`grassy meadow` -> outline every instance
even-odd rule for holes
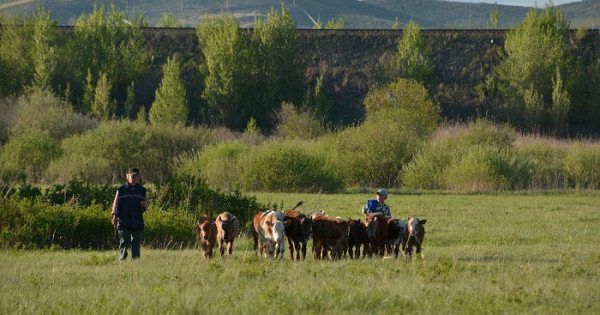
[[[287,249],[283,261],[271,261],[254,257],[251,238],[244,234],[236,241],[233,258],[205,260],[198,249],[169,250],[143,249],[140,261],[117,261],[117,251],[53,250],[0,250],[0,313],[62,313],[146,313],[254,314],[258,313],[309,314],[396,314],[400,313],[457,314],[538,313],[542,314],[569,313],[600,314],[600,192],[509,193],[494,195],[468,195],[437,193],[411,194],[392,192],[388,201],[394,217],[416,216],[427,221],[423,257],[410,260],[386,258],[332,261],[316,261],[309,257],[303,262],[290,261]],[[260,202],[278,203],[289,209],[301,200],[305,202],[299,209],[305,212],[325,210],[328,215],[358,218],[362,204],[373,194],[355,192],[336,195],[264,193],[255,194]]]

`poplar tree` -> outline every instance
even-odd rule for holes
[[[93,116],[101,120],[109,120],[113,118],[115,113],[116,105],[115,101],[111,97],[111,90],[112,82],[108,78],[106,73],[101,73],[96,86],[95,90],[94,97],[91,108]]]
[[[253,115],[261,127],[268,130],[274,126],[275,122],[272,118],[284,102],[300,104],[304,93],[303,78],[305,68],[300,56],[300,48],[296,30],[296,25],[291,16],[290,10],[282,4],[281,11],[271,8],[271,11],[264,20],[260,18],[255,21],[253,39],[258,51],[259,76],[254,77],[260,80],[257,84],[260,90],[263,103],[258,112],[254,111]]]
[[[144,17],[140,15],[139,19],[130,20],[124,11],[117,10],[113,3],[107,10],[103,3],[101,6],[95,5],[92,13],[80,17],[75,24],[74,49],[78,73],[75,79],[81,91],[87,78],[88,68],[91,73],[92,83],[95,86],[100,77],[100,73],[103,72],[112,79],[111,90],[121,106],[125,100],[127,87],[146,70],[149,59],[142,32],[140,27],[145,25]]]
[[[174,125],[178,124],[183,125],[187,120],[189,110],[187,101],[185,88],[180,78],[180,62],[169,57],[167,61],[163,66],[163,78],[156,92],[156,97],[149,111],[149,119],[152,124],[162,123]]]
[[[514,107],[517,113],[521,112],[527,126],[531,127],[532,117],[538,117],[542,114],[532,115],[532,108],[536,112],[548,112],[552,106],[553,80],[555,80],[557,71],[563,75],[561,82],[568,82],[571,77],[569,70],[573,61],[568,49],[569,41],[569,24],[561,10],[548,6],[542,11],[535,9],[531,9],[523,21],[514,29],[509,31],[506,36],[505,47],[505,56],[496,69],[499,79],[498,89],[507,107]],[[543,129],[552,128],[552,123],[543,118],[542,121],[536,122]],[[568,92],[569,88],[566,84],[563,89]],[[512,120],[518,120],[517,116]]]
[[[204,90],[202,94],[207,103],[213,123],[222,124],[232,129],[243,131],[251,115],[251,107],[261,101],[251,97],[253,93],[252,80],[257,71],[255,65],[254,54],[250,46],[249,38],[241,34],[239,30],[239,24],[235,17],[222,12],[219,17],[213,17],[205,16],[196,30],[203,56],[203,62],[200,66],[200,70],[204,76]]]

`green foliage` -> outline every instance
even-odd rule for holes
[[[523,166],[522,170],[517,172],[521,176],[516,184],[516,188],[533,189],[558,189],[570,187],[568,186],[564,163],[568,150],[568,146],[564,145],[558,145],[549,139],[536,139],[525,141],[516,146],[516,153]]]
[[[550,109],[550,115],[552,118],[553,124],[553,128],[557,136],[566,136],[568,129],[568,118],[570,107],[570,98],[568,92],[565,90],[562,78],[557,67],[556,76],[552,81],[553,85],[552,98],[552,106]]]
[[[312,115],[307,112],[300,112],[292,104],[284,104],[281,108],[277,115],[279,123],[277,126],[277,134],[283,138],[300,139],[311,139],[316,138],[324,134],[325,130],[320,126],[319,122],[312,117]]]
[[[140,27],[144,25],[144,21],[141,15],[138,20],[129,21],[125,12],[118,10],[113,3],[107,11],[104,4],[99,7],[95,3],[93,13],[85,14],[78,18],[75,27],[73,50],[76,54],[76,65],[78,72],[72,86],[80,86],[80,90],[83,90],[82,84],[89,75],[92,85],[96,86],[103,73],[111,80],[110,89],[117,101],[121,106],[126,97],[126,88],[146,70],[149,58]],[[116,112],[120,114],[120,106]],[[86,107],[81,109],[85,111]]]
[[[17,95],[23,92],[25,87],[33,85],[43,88],[50,88],[51,80],[55,70],[57,59],[55,48],[56,42],[56,21],[51,19],[51,13],[40,6],[31,16],[12,16],[4,21],[0,33],[0,65],[4,65],[0,74],[0,96]]]
[[[301,143],[277,141],[265,144],[255,148],[251,152],[248,165],[243,171],[242,178],[242,185],[244,189],[249,191],[310,192],[316,192],[331,193],[340,190],[343,186],[342,180],[331,164],[327,163],[323,155],[306,149]]]
[[[127,97],[125,101],[123,111],[124,111],[123,115],[127,118],[135,118],[136,114],[135,107],[135,83],[131,82],[127,89]]]
[[[534,89],[533,84],[531,87],[523,92],[524,104],[523,112],[524,122],[524,126],[529,129],[535,131],[540,130],[544,120],[546,113],[544,103],[543,96]]]
[[[97,128],[80,135],[75,135],[62,141],[63,156],[50,165],[48,172],[56,181],[64,183],[74,179],[79,179],[94,183],[102,184],[119,182],[123,180],[127,169],[132,165],[136,165],[142,170],[144,179],[148,181],[162,180],[171,174],[173,159],[183,153],[201,149],[206,144],[210,141],[208,134],[203,129],[185,128],[163,125],[148,125],[144,123],[125,121],[111,121],[101,123]]]
[[[55,47],[52,47],[55,43],[57,21],[51,19],[51,12],[45,11],[42,6],[33,14],[34,24],[33,36],[34,58],[34,68],[33,85],[42,89],[46,89],[51,87],[52,79],[58,59]]]
[[[58,158],[61,154],[60,141],[51,137],[48,132],[39,131],[25,134],[13,137],[3,146],[0,156],[0,174],[2,174],[3,180],[9,182],[15,178],[19,178],[24,181],[34,183],[43,179],[43,175],[46,169],[53,159]]]
[[[412,121],[407,121],[407,128],[412,128],[415,132],[427,136],[436,129],[440,120],[441,111],[439,106],[435,105],[427,90],[423,85],[412,79],[399,78],[393,82],[382,87],[373,87],[364,99],[364,103],[368,118],[378,115],[385,116],[390,111],[398,112],[399,116],[411,117]]]
[[[149,119],[152,124],[162,123],[176,125],[184,125],[187,120],[189,110],[187,101],[185,88],[180,78],[180,62],[173,59],[169,58],[163,68],[163,78],[156,92],[156,98],[149,111]]]
[[[199,215],[206,214],[213,218],[222,212],[227,211],[235,215],[239,220],[242,226],[247,222],[252,220],[253,216],[258,212],[267,210],[267,206],[257,202],[255,197],[250,197],[244,196],[237,190],[230,193],[221,193],[210,189],[204,180],[199,176],[174,176],[166,179],[164,181],[155,183],[157,193],[157,197],[154,202],[158,208],[165,210],[168,209],[178,209],[188,216],[193,215],[196,219]]]
[[[51,138],[59,140],[75,134],[79,134],[96,127],[96,122],[85,116],[74,112],[70,105],[56,97],[51,91],[35,88],[19,98],[16,104],[18,109],[11,132],[12,136],[17,137],[29,134],[47,133]]]
[[[252,86],[252,77],[255,72],[255,52],[251,49],[249,39],[241,34],[239,30],[239,24],[233,15],[228,15],[223,12],[220,17],[205,16],[196,31],[202,49],[203,63],[200,68],[204,76],[204,91],[202,95],[207,102],[209,108],[216,122],[235,130],[243,130],[250,116],[257,118],[253,114],[256,101],[251,99],[250,95],[253,95]]]
[[[500,78],[499,89],[505,100],[514,104],[510,106],[530,106],[524,110],[526,118],[530,114],[533,104],[536,114],[548,110],[551,106],[553,83],[557,71],[565,75],[564,82],[568,82],[572,79],[570,70],[572,59],[568,49],[569,41],[569,25],[562,11],[548,5],[543,11],[531,9],[524,20],[514,29],[509,31],[506,36],[505,46],[506,56],[496,68]],[[549,124],[544,120],[540,127],[547,128]],[[544,108],[539,108],[541,100]],[[530,118],[524,119],[530,123]],[[532,126],[528,122],[528,127]],[[569,91],[568,87],[564,88]]]
[[[476,146],[463,153],[461,157],[453,160],[445,171],[444,177],[446,186],[453,191],[466,192],[492,192],[500,190],[505,190],[511,187],[512,181],[512,169],[509,161],[504,154],[492,147],[488,147]]]
[[[321,74],[317,79],[314,86],[314,89],[308,89],[303,103],[303,107],[313,114],[314,117],[322,123],[330,118],[333,106],[333,102],[325,84],[324,75],[325,74]]]
[[[499,7],[497,3],[496,3],[493,8],[490,14],[490,20],[488,23],[488,28],[498,29],[500,26],[500,18]]]
[[[85,208],[77,205],[72,206],[67,204],[51,206],[39,200],[31,200],[15,198],[0,200],[3,209],[2,214],[3,218],[0,222],[0,228],[2,232],[0,239],[1,246],[5,248],[15,247],[20,248],[49,248],[55,245],[64,248],[87,248],[105,249],[114,248],[115,241],[115,231],[110,222],[108,211],[104,211],[100,206],[93,206]]]
[[[337,22],[335,18],[335,17],[327,21],[326,25],[325,25],[324,29],[337,30],[341,30],[345,28],[346,20],[342,18],[337,19]]]
[[[116,103],[111,96],[111,92],[112,82],[107,78],[107,74],[103,72],[100,72],[100,77],[97,83],[94,94],[93,101],[91,104],[91,114],[97,118],[101,120],[108,120],[112,119],[115,115],[116,107]]]
[[[234,191],[241,186],[241,175],[250,153],[251,147],[245,144],[241,141],[224,141],[217,144],[207,146],[200,152],[192,154],[188,157],[181,157],[176,168],[176,173],[185,176],[196,176],[200,175],[211,189],[229,191]]]
[[[12,97],[8,97],[0,100],[0,145],[8,141],[11,131],[16,120],[17,115],[19,110],[18,99]]]
[[[159,19],[158,27],[163,28],[179,28],[183,26],[181,22],[180,23],[179,18],[177,14],[169,13],[163,13],[163,14],[160,20]]]
[[[444,189],[448,188],[463,191],[475,191],[486,192],[507,189],[512,187],[515,170],[513,166],[515,133],[512,129],[506,126],[496,126],[485,120],[479,120],[468,125],[466,129],[457,131],[451,130],[449,134],[435,138],[423,146],[413,160],[408,163],[401,176],[404,187],[412,189]]]
[[[571,185],[579,189],[598,189],[600,186],[600,149],[596,146],[586,146],[579,144],[575,144],[566,154],[564,162],[565,168],[565,172],[568,177],[570,185]]]
[[[303,95],[303,80],[305,67],[300,56],[300,46],[296,29],[296,24],[292,17],[289,9],[282,4],[281,12],[272,8],[266,19],[259,18],[255,22],[252,40],[258,48],[257,54],[260,72],[256,78],[257,82],[256,86],[261,87],[260,100],[263,104],[258,106],[252,116],[256,118],[259,124],[265,130],[270,130],[275,124],[271,117],[279,108],[282,102],[300,103]]]
[[[411,20],[404,29],[402,38],[397,47],[397,54],[389,61],[383,65],[382,74],[384,83],[389,82],[399,77],[404,78],[411,78],[422,84],[427,84],[433,77],[434,71],[430,59],[431,51],[424,40],[421,35],[421,30],[420,26]]]

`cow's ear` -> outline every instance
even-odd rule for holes
[[[426,220],[420,220],[419,223],[423,225],[424,224],[428,221]]]

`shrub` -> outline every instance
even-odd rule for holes
[[[404,187],[412,189],[444,189],[449,188],[464,191],[488,191],[511,188],[513,183],[514,167],[519,162],[515,160],[514,148],[515,132],[509,127],[504,125],[498,126],[484,120],[479,120],[461,128],[441,128],[432,139],[424,145],[414,159],[408,163],[404,171],[400,174]]]
[[[56,97],[51,91],[34,88],[26,94],[20,97],[16,105],[18,110],[12,130],[12,136],[20,136],[34,133],[47,132],[50,137],[54,139],[62,139],[72,135],[79,134],[96,127],[96,122],[85,116],[74,112],[69,104]]]
[[[84,208],[77,205],[73,206],[65,204],[52,206],[44,203],[39,200],[30,200],[15,198],[0,200],[0,204],[3,210],[0,225],[0,243],[2,247],[39,248],[48,248],[53,245],[57,245],[63,248],[85,248],[104,249],[113,248],[116,241],[114,229],[110,222],[109,212],[103,211],[100,206],[95,206]]]
[[[73,179],[85,180],[94,183],[111,183],[120,182],[129,167],[134,166],[139,167],[143,173],[143,178],[147,181],[159,180],[167,177],[171,174],[173,158],[184,152],[199,150],[210,141],[208,135],[203,129],[185,128],[163,125],[148,125],[144,123],[125,121],[112,121],[101,123],[98,128],[63,140],[62,145],[64,155],[49,166],[49,173],[59,182],[67,182]]]
[[[213,189],[222,189],[226,191],[233,191],[240,186],[241,175],[243,167],[243,162],[247,159],[250,150],[249,146],[240,141],[226,141],[218,144],[208,146],[200,152],[190,154],[189,157],[181,157],[177,169],[177,174],[189,176],[195,176],[199,175],[205,178],[207,185]]]
[[[557,145],[549,139],[536,139],[523,141],[516,146],[516,155],[520,161],[521,168],[515,172],[517,176],[515,183],[516,188],[541,189],[554,189],[567,187],[564,165],[565,158],[569,150],[567,145]]]
[[[39,199],[29,200],[14,196],[9,199],[0,199],[0,208],[4,210],[0,212],[0,248],[50,248],[56,246],[67,249],[73,248],[90,249],[112,249],[118,245],[118,237],[115,230],[110,221],[110,212],[101,205],[93,205],[84,207],[76,203],[72,204],[50,205]],[[147,247],[174,248],[189,247],[194,245],[196,240],[194,233],[194,215],[179,210],[163,211],[159,210],[153,206],[144,215],[145,224],[143,245]]]
[[[256,147],[250,154],[249,163],[242,173],[242,187],[247,190],[289,192],[321,192],[330,193],[335,192],[342,188],[343,181],[326,161],[322,155],[307,150],[300,142],[276,141]]]
[[[447,187],[455,191],[468,192],[491,192],[510,188],[512,177],[510,164],[499,152],[489,147],[472,147],[462,158],[453,160],[446,170],[444,176]]]
[[[11,129],[12,129],[15,122],[19,106],[16,98],[8,97],[0,100],[0,144],[3,144],[8,141]]]
[[[44,173],[51,161],[57,158],[61,155],[61,149],[59,141],[50,137],[48,131],[44,132],[38,132],[26,134],[16,137],[12,137],[4,147],[0,155],[0,174],[2,174],[3,179],[9,181],[9,178],[20,178],[28,182],[33,183],[40,181],[44,178]]]
[[[285,138],[300,139],[309,139],[316,138],[323,135],[325,131],[320,125],[319,121],[315,119],[307,112],[300,112],[291,104],[284,104],[278,112],[278,120],[277,131],[278,135]]]
[[[600,187],[600,149],[598,146],[586,145],[578,143],[569,148],[564,161],[566,174],[568,177],[570,184],[577,188],[596,189]]]
[[[396,123],[403,123],[426,136],[432,133],[438,127],[441,112],[439,106],[435,105],[428,91],[423,85],[412,79],[405,79],[401,78],[385,86],[372,88],[365,98],[364,103],[367,113],[368,119],[378,119],[377,116],[388,116],[391,111],[397,112],[394,116],[402,120]]]
[[[206,214],[213,218],[221,212],[227,211],[237,216],[243,226],[245,223],[250,221],[257,212],[266,211],[267,207],[257,202],[255,197],[250,197],[242,196],[239,191],[228,193],[221,193],[210,189],[205,180],[198,176],[172,176],[163,181],[155,183],[156,189],[156,195],[153,204],[161,211],[175,209],[182,212],[184,216],[194,216]]]

